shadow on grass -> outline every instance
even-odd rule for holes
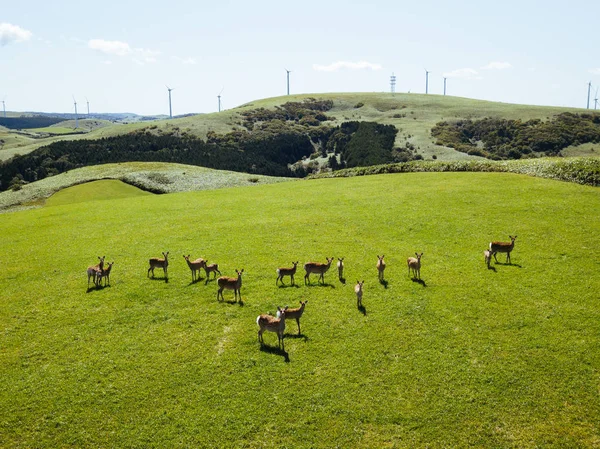
[[[321,283],[314,284],[308,283],[309,284],[304,284],[308,287],[314,288],[315,287],[325,287],[336,288],[335,285],[326,283],[321,284]]]
[[[211,279],[207,278],[206,277],[205,284],[206,286],[209,282],[213,282],[216,281],[216,278]]]
[[[523,267],[519,264],[510,263],[506,262],[505,263],[499,262],[495,262],[495,265],[499,265],[511,267],[521,268]]]
[[[423,286],[424,287],[426,287],[427,286],[424,280],[415,278],[412,278],[411,281],[419,284]]]
[[[97,286],[89,287],[87,288],[86,293],[89,293],[93,291],[100,291],[106,289],[104,288],[109,288],[112,286],[109,284],[107,285]]]
[[[358,305],[357,308],[365,317],[367,314],[366,308],[361,304],[362,305]]]
[[[389,284],[387,280],[383,279],[380,279],[379,282],[383,287],[387,289]]]
[[[241,308],[242,307],[245,305],[242,299],[239,300],[239,301],[235,299],[231,300],[216,299],[219,301],[217,302],[222,302],[230,305],[234,305],[238,304]]]
[[[307,342],[309,340],[308,336],[307,336],[303,334],[291,334],[285,333],[284,336],[285,338],[296,339],[301,339],[305,342]]]
[[[279,287],[277,288],[290,288],[292,287],[299,288],[301,287],[297,284],[282,284],[277,286]]]
[[[261,344],[260,349],[262,352],[283,356],[286,363],[289,363],[290,361],[288,353],[284,350],[276,346],[272,346],[268,345],[264,344]]]
[[[490,265],[488,268],[488,270],[490,270],[494,272],[497,272],[496,268]]]
[[[196,279],[191,281],[188,285],[189,286],[199,283],[199,282],[204,279],[202,278],[198,278]]]
[[[164,281],[166,283],[170,282],[168,277],[151,277],[150,280],[155,281]]]
[[[340,284],[341,282],[344,286],[346,283],[346,278],[341,277],[339,278]]]

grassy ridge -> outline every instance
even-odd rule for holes
[[[4,215],[0,223],[0,293],[0,408],[0,447],[383,447],[505,447],[509,446],[592,447],[600,443],[600,403],[597,390],[600,365],[600,314],[597,308],[600,198],[595,188],[517,175],[497,173],[414,173],[311,181],[72,204]],[[271,346],[261,351],[256,338],[256,315],[304,299],[310,300],[302,322],[303,335],[295,339],[296,323],[290,323],[285,344],[289,361]],[[244,267],[243,305],[217,301],[215,282],[190,284],[191,275],[182,257],[184,253],[218,262],[224,275]],[[305,287],[300,273],[296,276],[299,287],[275,287],[275,267],[295,261],[324,260],[325,256],[347,257],[346,286],[338,281],[333,271],[326,274],[326,285]],[[518,233],[512,266],[500,264],[486,271],[482,253],[490,239],[502,239]],[[85,268],[103,254],[115,262],[111,287],[86,293]],[[170,281],[146,279],[147,259],[170,250]],[[417,251],[424,251],[422,275],[427,287],[409,280],[405,258]],[[352,285],[357,278],[365,279],[365,315],[356,309]],[[377,284],[375,254],[386,254],[388,286]],[[264,336],[269,345],[276,345],[275,335]]]
[[[126,198],[137,196],[149,195],[149,193],[138,188],[124,183],[118,180],[102,180],[98,181],[94,181],[80,185],[66,188],[59,191],[46,200],[46,206],[55,206],[87,201]]]

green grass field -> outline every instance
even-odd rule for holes
[[[512,174],[492,173],[412,173],[295,182],[165,195],[149,195],[81,202],[1,215],[0,226],[0,447],[294,447],[598,447],[600,443],[600,248],[600,197],[596,188]],[[296,275],[297,287],[277,287],[275,268],[295,262],[322,261],[331,256],[346,258],[346,284],[341,284],[333,267],[325,276],[325,285],[304,286],[302,269]],[[193,283],[183,253],[217,262],[224,276],[244,267],[242,304],[232,302],[233,292],[225,291],[225,301],[218,303],[216,281]],[[299,337],[295,323],[289,321],[283,354],[273,333],[265,335],[265,349],[257,341],[256,315],[308,299]],[[504,265],[504,255],[487,271],[481,254],[490,240],[507,240],[509,234],[518,236],[510,265]],[[110,287],[87,290],[86,268],[102,256],[114,263]],[[155,280],[147,278],[148,259],[169,250],[169,282],[158,273]],[[422,285],[408,278],[406,257],[423,251]],[[376,255],[384,253],[387,264],[385,285],[377,283]],[[357,309],[353,284],[365,278],[363,311]]]

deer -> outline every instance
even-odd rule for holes
[[[153,279],[154,277],[154,268],[162,268],[164,272],[165,279],[169,278],[168,277],[168,273],[167,269],[168,265],[168,256],[169,252],[163,253],[164,258],[150,258],[149,261],[150,266],[148,270],[148,278],[150,275],[151,270]]]
[[[354,290],[356,294],[357,298],[357,307],[362,307],[363,288],[364,280],[360,283],[357,279],[357,283],[355,286]]]
[[[185,256],[184,254],[183,256],[187,263],[192,273],[192,282],[193,282],[198,279],[199,274],[198,274],[201,268],[202,268],[206,265],[206,261],[204,259],[200,258],[197,259],[192,262],[190,262],[190,255]]]
[[[324,285],[324,273],[327,272],[334,258],[327,258],[326,256],[327,263],[308,262],[304,264],[304,268],[306,272],[304,277],[305,285],[310,282],[310,274],[320,274],[319,280],[320,278]]]
[[[216,277],[216,272],[220,275],[222,274],[221,273],[218,268],[218,264],[212,264],[208,265],[208,260],[205,260],[204,267],[204,268],[206,275],[206,280],[205,285],[208,284],[210,273],[214,273],[214,275],[213,279],[217,278]]]
[[[290,308],[286,306],[285,319],[290,319],[294,318],[296,320],[298,328],[298,335],[302,334],[301,333],[300,328],[300,318],[302,317],[305,307],[306,303],[307,305],[308,300],[304,300],[306,301],[300,301],[300,307],[291,309]],[[279,310],[278,312],[278,317],[279,315]]]
[[[267,331],[276,332],[278,336],[278,347],[284,351],[284,340],[285,322],[287,307],[283,308],[278,307],[277,317],[267,314],[262,314],[257,317],[256,321],[259,328],[258,335],[258,339],[262,346],[264,345],[263,334],[265,330]]]
[[[297,267],[298,261],[294,262],[292,262],[293,267],[289,268],[287,268],[281,267],[276,270],[278,275],[278,277],[276,281],[276,286],[280,280],[284,285],[283,278],[285,276],[290,276],[291,278],[291,285],[295,285],[294,275],[295,275]]]
[[[96,265],[94,266],[90,266],[87,268],[88,284],[88,288],[89,290],[89,286],[90,278],[92,278],[94,285],[98,286],[98,274],[103,268],[104,264],[105,256],[100,257],[99,255],[98,258],[100,262]]]
[[[100,285],[103,277],[105,281],[105,285],[110,285],[110,274],[113,264],[114,266],[114,261],[112,262],[107,264],[107,267],[99,271],[97,275],[98,277],[98,285]]]
[[[341,282],[344,278],[343,277],[344,264],[343,263],[344,258],[338,258],[337,266],[338,270],[338,277]]]
[[[486,250],[484,251],[483,251],[485,263],[486,263],[488,269],[490,269],[491,258],[494,253],[490,250]]]
[[[217,301],[219,297],[224,300],[223,293],[223,289],[234,290],[234,302],[239,296],[239,300],[241,303],[241,294],[240,290],[242,285],[242,276],[244,269],[239,272],[236,268],[237,278],[228,277],[224,276],[218,278],[218,283],[219,289],[217,295]]]
[[[419,254],[415,252],[416,258],[412,257],[407,258],[408,270],[409,277],[412,269],[414,276],[415,279],[420,279],[421,257],[423,256],[423,252]]]
[[[384,271],[386,267],[386,265],[384,259],[384,255],[381,256],[377,255],[378,261],[376,265],[378,272],[378,278],[380,282],[384,280]]]
[[[514,248],[515,240],[518,236],[509,236],[511,243],[505,242],[491,242],[488,249],[492,252],[496,263],[498,263],[496,256],[496,253],[506,253],[507,255],[506,263],[511,264],[510,254]]]

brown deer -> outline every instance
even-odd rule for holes
[[[338,258],[337,266],[338,270],[338,277],[341,282],[344,278],[343,277],[344,264],[343,263],[344,258]]]
[[[206,275],[206,280],[205,285],[208,284],[209,278],[210,273],[214,273],[214,275],[213,279],[217,278],[216,277],[216,272],[220,275],[222,274],[221,273],[218,268],[218,264],[212,264],[208,265],[208,260],[206,260],[204,264],[204,268]]]
[[[104,268],[98,272],[98,285],[100,285],[102,281],[103,277],[105,281],[103,285],[110,285],[110,275],[113,264],[114,266],[114,261],[110,263],[108,263],[106,268]]]
[[[280,280],[284,285],[283,278],[285,276],[290,276],[291,278],[291,285],[295,285],[294,275],[295,275],[299,261],[295,261],[297,262],[292,262],[293,267],[289,268],[281,267],[277,269],[277,271],[278,277],[276,281],[276,285],[277,285]]]
[[[511,238],[511,243],[505,242],[491,242],[488,249],[492,252],[496,263],[498,263],[496,256],[496,253],[506,253],[507,255],[506,263],[511,264],[511,260],[510,255],[514,247],[516,236],[509,236],[510,240]]]
[[[168,256],[169,252],[163,253],[164,258],[150,258],[149,261],[148,277],[150,276],[150,272],[152,272],[152,276],[154,279],[154,268],[163,268],[165,280],[168,278],[168,273],[167,269],[168,265]]]
[[[259,328],[258,335],[258,339],[261,344],[261,346],[264,345],[263,334],[265,330],[277,333],[278,337],[278,345],[284,352],[284,340],[285,322],[287,307],[282,309],[283,308],[278,307],[277,317],[267,314],[262,314],[258,316],[256,321]]]
[[[297,308],[293,308],[293,309],[286,307],[285,317],[286,321],[288,319],[292,319],[292,318],[296,320],[298,328],[298,335],[302,334],[301,333],[300,328],[300,318],[302,317],[305,307],[306,303],[307,305],[308,300],[304,300],[306,301],[300,301],[301,306]],[[278,315],[279,317],[279,313],[278,311]]]
[[[94,266],[90,266],[87,268],[88,284],[88,290],[90,285],[89,283],[91,277],[96,287],[98,284],[98,274],[102,271],[104,264],[105,256],[100,257],[99,255],[98,258],[100,262],[96,265]]]
[[[187,263],[192,273],[192,282],[198,280],[199,273],[202,268],[206,265],[206,261],[204,259],[200,258],[197,259],[192,262],[190,260],[190,255],[186,255],[188,256],[183,255],[183,256]]]
[[[362,307],[363,288],[364,280],[360,283],[357,279],[357,284],[356,284],[354,289],[357,297],[357,307]]]
[[[378,261],[376,265],[378,272],[378,278],[380,282],[384,280],[384,271],[386,267],[386,264],[384,260],[384,255],[381,256],[377,255]]]
[[[304,264],[304,268],[306,272],[304,277],[305,285],[310,282],[310,274],[319,274],[320,276],[319,278],[324,285],[324,275],[328,270],[334,258],[331,258],[326,258],[327,262],[326,264],[324,263],[309,262]]]
[[[423,256],[423,252],[419,254],[415,252],[416,258],[412,257],[407,258],[408,270],[409,277],[412,269],[413,272],[413,277],[416,279],[420,279],[421,257]]]
[[[238,271],[236,268],[237,278],[227,277],[223,276],[218,278],[218,283],[219,289],[217,295],[217,299],[222,298],[220,299],[224,300],[223,293],[223,289],[234,290],[234,302],[239,296],[239,300],[241,303],[241,294],[240,290],[242,285],[242,274],[245,270]]]

